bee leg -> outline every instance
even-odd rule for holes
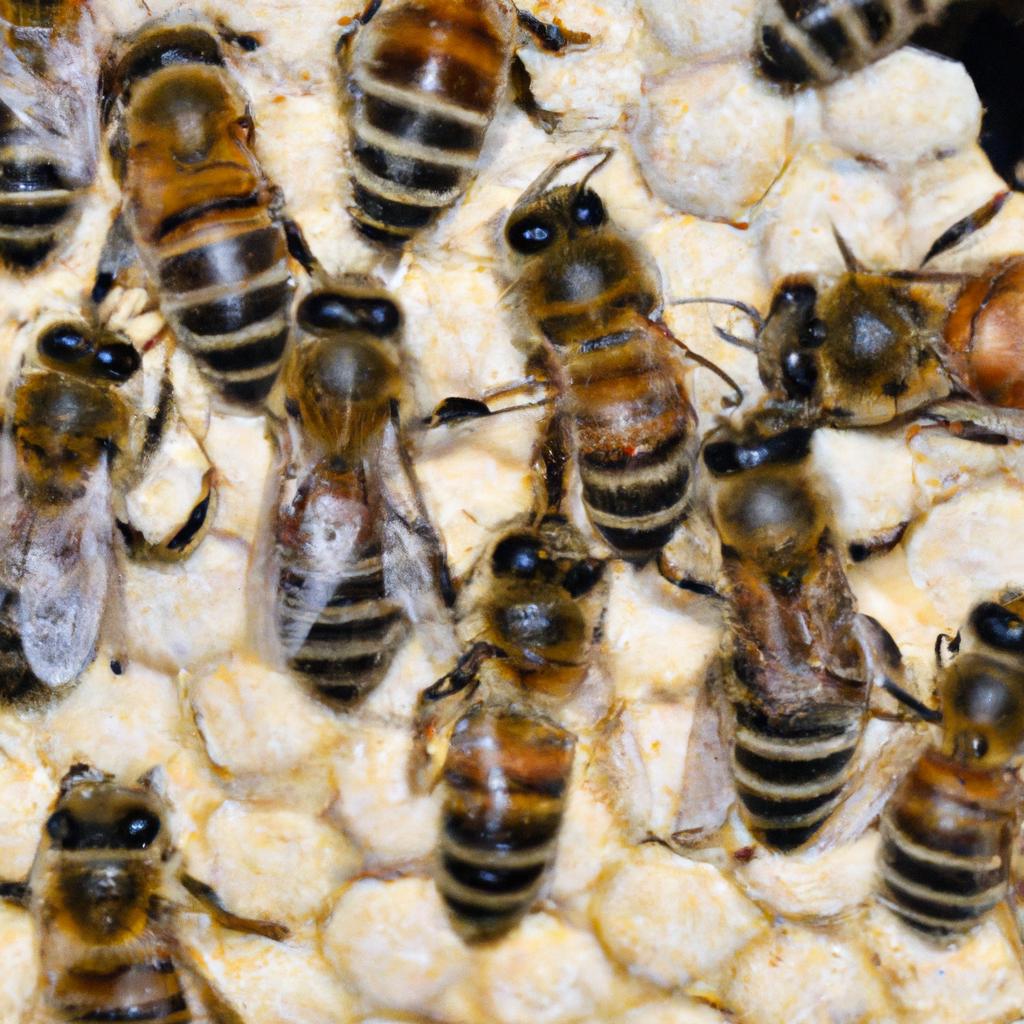
[[[435,738],[453,725],[463,712],[479,686],[479,670],[488,659],[503,657],[503,652],[487,643],[477,642],[460,657],[454,669],[420,693],[413,721],[413,742],[408,769],[409,787],[415,792],[426,792],[432,785],[430,745]]]
[[[981,206],[944,231],[932,244],[921,263],[922,267],[939,255],[955,247],[966,238],[988,225],[1000,211],[1012,193],[1008,191],[1001,191]]]
[[[119,274],[136,261],[137,253],[123,214],[117,216],[108,232],[98,263],[96,275],[91,293],[91,302],[98,307],[110,292]]]
[[[520,26],[530,34],[543,49],[553,52],[558,52],[571,45],[585,45],[591,41],[591,36],[584,32],[578,32],[563,28],[556,24],[543,21],[531,13],[516,7],[516,13]]]
[[[861,541],[852,541],[848,546],[848,552],[853,562],[858,563],[879,555],[887,554],[896,548],[903,538],[911,521],[905,521],[892,528]]]
[[[203,1018],[211,1024],[245,1024],[244,1020],[218,989],[210,981],[192,953],[184,948],[180,942],[172,940],[173,958],[175,965],[182,972],[187,995],[194,996],[205,1012]]]
[[[543,508],[543,515],[558,514],[564,500],[566,489],[566,478],[570,457],[570,440],[568,436],[566,417],[556,409],[549,417],[543,434],[536,445],[533,461],[537,481],[542,482],[543,496],[537,507]]]
[[[920,415],[942,422],[951,433],[966,440],[997,445],[1006,444],[1008,440],[1024,441],[1024,410],[989,406],[985,404],[968,400],[950,399],[936,402],[924,408]]]
[[[720,600],[722,596],[716,587],[721,571],[720,540],[709,518],[702,513],[692,509],[666,546],[658,554],[656,565],[659,575],[675,588]]]
[[[510,68],[510,85],[513,102],[536,124],[548,134],[554,133],[560,124],[563,113],[549,110],[538,103],[533,94],[530,74],[519,56],[515,55],[512,60]]]
[[[264,39],[261,33],[237,33],[225,21],[217,20],[215,24],[218,34],[225,43],[238,48],[247,53],[254,52],[262,47],[264,43]]]
[[[289,933],[289,929],[278,923],[247,918],[236,915],[227,908],[222,899],[211,886],[182,871],[178,881],[198,905],[214,920],[220,925],[238,931],[255,934],[278,941],[283,940]]]
[[[313,254],[301,228],[295,220],[286,217],[282,222],[286,237],[286,241],[289,254],[301,265],[311,277],[321,268],[319,262]]]
[[[360,28],[368,23],[380,8],[382,0],[370,0],[361,14],[351,19],[342,29],[335,47],[335,53],[340,54]]]
[[[31,898],[31,890],[28,880],[18,882],[0,882],[0,900],[22,908],[28,908]]]

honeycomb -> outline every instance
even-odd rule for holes
[[[218,406],[183,353],[159,343],[145,357],[152,378],[170,364],[181,420],[125,504],[134,527],[155,538],[190,505],[211,465],[218,497],[212,532],[184,564],[119,561],[120,596],[108,613],[97,658],[74,688],[41,708],[0,711],[0,879],[26,877],[60,779],[71,763],[87,762],[130,782],[157,766],[177,846],[190,872],[215,886],[235,913],[278,920],[292,931],[284,942],[230,932],[199,915],[184,917],[184,942],[247,1024],[714,1024],[999,1024],[1024,1018],[1024,971],[1002,921],[991,919],[952,949],[917,937],[871,900],[875,830],[826,852],[686,858],[656,841],[672,834],[695,703],[721,644],[722,622],[714,602],[669,588],[653,570],[612,563],[607,611],[588,680],[563,715],[580,740],[556,865],[533,912],[500,942],[467,948],[452,931],[430,877],[439,795],[410,793],[405,774],[416,694],[451,668],[450,654],[421,634],[408,640],[383,683],[357,711],[336,714],[261,659],[251,611],[267,589],[259,570],[269,486],[278,459],[263,419]],[[775,281],[789,273],[842,271],[833,225],[869,268],[915,267],[939,233],[1005,187],[976,143],[983,108],[959,64],[908,48],[829,88],[784,97],[758,80],[749,67],[757,0],[540,0],[531,11],[592,35],[592,44],[558,57],[522,49],[540,103],[565,115],[551,136],[506,103],[489,133],[479,176],[462,201],[399,257],[385,256],[355,232],[347,215],[346,137],[333,52],[340,25],[362,8],[351,0],[197,2],[195,13],[259,37],[260,49],[230,56],[255,110],[258,155],[328,271],[372,271],[397,294],[407,317],[408,391],[404,420],[414,424],[446,395],[475,395],[523,375],[517,324],[505,306],[499,238],[503,212],[548,163],[578,149],[607,144],[618,153],[593,181],[615,219],[654,253],[668,297],[727,296],[766,310]],[[844,545],[911,521],[902,544],[848,570],[861,610],[882,620],[898,642],[920,692],[928,694],[936,633],[954,633],[975,601],[1024,582],[1024,547],[1012,541],[1024,517],[1020,446],[990,447],[902,424],[857,432],[819,431],[812,464]],[[448,431],[412,431],[418,475],[457,576],[464,577],[493,533],[532,506],[530,460],[539,418],[527,411]],[[36,275],[0,281],[2,368],[11,379],[42,318],[82,307],[118,194],[105,163],[70,246]],[[714,325],[749,338],[749,322],[723,307],[669,306],[665,318],[677,335],[735,377],[752,406],[761,394],[753,355],[716,337]],[[0,905],[0,1023],[30,1022],[38,973],[35,927],[26,911]],[[992,225],[935,263],[938,270],[974,270],[1020,249],[1024,199],[1014,194]],[[167,0],[92,0],[100,43],[182,6]],[[106,308],[141,343],[160,336],[160,319],[142,292],[119,291]],[[723,414],[721,381],[696,367],[689,378],[705,431]],[[577,492],[571,505],[577,524],[588,530]],[[878,743],[887,726],[874,723],[865,742]]]

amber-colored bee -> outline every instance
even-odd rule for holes
[[[29,270],[40,264],[72,230],[84,195],[95,177],[98,148],[98,112],[95,97],[96,57],[91,18],[84,0],[1,0],[0,5],[0,29],[5,43],[0,48],[0,262],[15,270]]]
[[[840,276],[820,281],[807,276],[786,278],[777,288],[763,325],[757,312],[736,302],[759,323],[757,350],[760,376],[768,393],[767,406],[777,417],[812,426],[859,427],[886,424],[903,415],[923,413],[933,418],[962,421],[984,432],[1024,437],[1024,423],[1017,411],[1024,408],[1024,389],[1018,385],[1024,306],[1019,295],[1024,276],[1019,257],[994,265],[981,274],[869,271],[861,267],[837,234],[847,268]],[[927,253],[925,264],[990,222],[1004,205],[1008,193],[1001,193],[941,234]],[[739,340],[719,330],[729,341]]]
[[[757,60],[760,72],[773,81],[794,86],[829,83],[879,60],[905,44],[918,29],[939,19],[953,0],[766,0],[759,26]]]
[[[799,428],[765,436],[749,426],[740,434],[706,444],[703,460],[715,478],[711,511],[721,539],[723,567],[722,595],[727,603],[728,629],[721,674],[708,680],[714,691],[704,711],[722,717],[716,729],[694,724],[694,735],[728,739],[729,751],[719,758],[691,743],[685,780],[690,793],[702,792],[698,778],[716,764],[731,764],[731,779],[745,822],[761,843],[788,852],[808,842],[842,803],[857,766],[856,754],[869,715],[872,687],[876,682],[906,697],[899,685],[901,662],[898,647],[876,621],[859,614],[838,553],[830,537],[826,509],[807,478],[802,465],[809,452],[811,431]],[[713,795],[718,819],[705,807],[682,807],[678,839],[685,844],[698,841],[722,824],[733,799],[727,780]]]
[[[735,386],[720,370],[688,350],[658,320],[662,302],[658,271],[647,251],[609,220],[602,198],[586,184],[591,176],[613,154],[609,149],[576,154],[551,166],[522,196],[506,220],[504,234],[515,277],[515,298],[534,335],[528,357],[529,382],[555,391],[555,406],[542,447],[550,508],[558,508],[564,489],[565,452],[574,449],[582,483],[583,502],[593,525],[619,557],[643,562],[662,548],[691,509],[690,484],[697,452],[696,413],[689,399],[675,345]],[[434,418],[444,422],[491,411],[484,404],[450,398],[438,408]],[[551,187],[558,173],[577,160],[599,154],[601,162],[577,184]]]
[[[1012,849],[1019,832],[1019,811],[1024,793],[1015,769],[1024,750],[1024,630],[1019,600],[1006,606],[989,601],[974,608],[958,657],[939,672],[938,686],[941,702],[941,741],[923,754],[889,800],[881,819],[882,844],[879,853],[879,899],[914,928],[941,937],[966,932],[1008,896]]]
[[[276,526],[277,566],[273,576],[279,640],[290,667],[308,679],[321,697],[337,705],[348,705],[367,694],[380,682],[406,634],[409,623],[438,612],[427,603],[449,588],[442,545],[429,521],[404,444],[397,411],[402,389],[401,356],[402,317],[394,301],[369,281],[352,277],[326,284],[305,298],[298,308],[299,339],[285,371],[286,406],[298,429],[302,465],[296,494],[280,510]]]
[[[581,536],[562,518],[549,516],[536,527],[515,527],[501,535],[486,556],[486,571],[470,584],[468,632],[477,639],[451,673],[421,693],[417,725],[420,743],[427,743],[451,726],[441,777],[443,788],[441,836],[436,855],[436,881],[456,928],[466,941],[491,939],[506,933],[531,909],[554,857],[574,757],[575,737],[548,715],[573,693],[586,674],[594,628],[593,593],[601,577],[602,564],[587,557]]]
[[[239,1024],[240,1016],[202,975],[175,934],[175,913],[202,909],[222,925],[280,940],[288,933],[281,925],[237,917],[226,910],[214,890],[189,876],[180,874],[181,899],[175,898],[171,843],[162,800],[149,786],[120,786],[110,777],[79,764],[64,778],[56,807],[48,819],[28,883],[6,883],[2,887],[4,897],[30,906],[40,934],[41,978],[38,999],[49,1019],[65,1021],[151,1021],[155,1024],[182,1024],[202,1018],[222,1024]]]
[[[35,358],[25,365],[15,383],[0,456],[2,582],[7,594],[3,616],[9,651],[16,651],[15,634],[35,678],[54,688],[74,680],[92,660],[111,578],[115,491],[124,490],[160,435],[160,422],[144,422],[125,392],[142,361],[133,346],[118,334],[83,322],[59,322],[43,328],[37,340]],[[183,554],[202,539],[206,515],[200,524],[181,528],[189,534]]]
[[[537,108],[529,92],[529,76],[516,54],[517,24],[533,35],[545,49],[555,51],[590,38],[584,34],[568,32],[539,20],[504,0],[374,0],[363,15],[349,27],[339,44],[344,81],[352,100],[349,106],[354,206],[350,211],[360,231],[373,240],[400,245],[429,224],[462,195],[475,174],[485,134],[506,91],[511,84],[522,107],[549,126],[554,116]],[[358,29],[354,43],[348,39]]]
[[[280,195],[266,177],[253,152],[254,125],[247,101],[226,66],[218,39],[203,25],[163,23],[145,27],[129,39],[104,75],[105,120],[112,125],[111,150],[124,195],[122,212],[110,232],[92,297],[98,302],[120,271],[138,255],[177,339],[189,349],[202,371],[228,400],[249,406],[263,402],[276,380],[290,333],[290,306],[294,288],[288,261],[289,243],[301,255],[280,213]]]

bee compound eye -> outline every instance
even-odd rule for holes
[[[397,307],[394,303],[386,299],[373,299],[365,302],[362,317],[368,330],[378,337],[385,337],[395,333],[401,324],[401,316]]]
[[[67,811],[61,810],[52,814],[47,821],[45,826],[47,834],[54,844],[62,848],[73,848],[76,835],[78,831],[74,818]]]
[[[598,227],[606,221],[606,211],[602,200],[595,192],[588,190],[581,193],[573,202],[571,209],[572,220],[581,227]]]
[[[132,345],[125,343],[113,343],[102,347],[96,353],[94,362],[97,372],[103,377],[112,381],[119,382],[127,380],[137,372],[141,365],[141,358],[136,350]]]
[[[495,574],[528,578],[536,574],[542,557],[542,551],[539,539],[530,535],[514,535],[503,539],[496,547],[492,556],[492,568]]]
[[[87,357],[93,350],[93,343],[81,327],[73,324],[58,324],[47,329],[38,340],[38,350],[41,356],[59,362],[71,364],[76,363]]]
[[[813,394],[818,380],[818,371],[816,359],[810,352],[802,351],[791,351],[784,356],[782,366],[784,386],[788,395],[793,398],[808,398]]]
[[[161,828],[160,818],[148,811],[140,810],[129,813],[119,822],[118,833],[123,846],[128,849],[147,849],[159,835]]]
[[[1003,650],[1024,652],[1024,621],[1001,605],[993,602],[984,602],[971,613],[971,622],[981,639],[991,646]]]
[[[517,252],[526,255],[534,254],[542,251],[553,243],[555,236],[555,230],[553,226],[541,219],[527,216],[511,223],[506,230],[506,237],[511,248]]]

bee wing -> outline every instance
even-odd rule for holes
[[[105,607],[110,574],[112,527],[109,472],[104,462],[91,473],[83,496],[56,515],[35,515],[27,524],[26,536],[17,567],[15,584],[19,595],[19,628],[25,655],[34,674],[49,686],[59,686],[71,681],[88,666],[93,656]]]
[[[93,179],[98,161],[99,135],[98,106],[95,95],[99,68],[95,26],[87,8],[82,4],[76,28],[67,32],[5,27],[7,33],[16,32],[18,38],[28,40],[47,54],[42,71],[24,60],[17,46],[6,45],[0,49],[0,100],[26,128],[63,157],[75,183],[85,185]]]
[[[453,596],[443,544],[430,519],[412,466],[403,444],[397,419],[394,415],[385,428],[377,457],[382,499],[387,510],[383,525],[383,549],[384,575],[390,597],[401,604],[410,622],[431,630],[431,652],[441,657],[456,657],[458,652],[451,610]]]
[[[294,656],[305,642],[313,626],[346,576],[346,569],[352,566],[357,557],[357,543],[360,530],[357,508],[354,503],[328,494],[321,494],[300,513],[304,563],[302,574],[290,574],[285,587],[284,574],[288,572],[288,567],[280,563],[277,576],[276,615],[277,635],[281,651],[286,659]]]
[[[682,846],[696,846],[711,838],[724,824],[736,797],[730,756],[731,738],[727,734],[732,719],[722,705],[720,678],[721,668],[716,664],[698,695],[694,709],[694,716],[688,740],[683,780],[678,806],[673,841]]]

